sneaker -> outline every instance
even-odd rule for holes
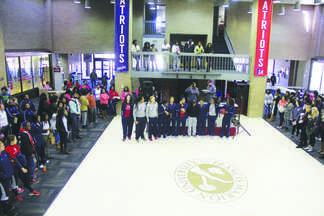
[[[47,159],[46,164],[49,164],[50,162],[50,160],[48,160]]]
[[[128,140],[131,140],[131,137],[128,137]]]
[[[310,152],[314,151],[313,150],[313,149],[314,148],[310,147],[305,151]]]
[[[41,194],[37,191],[35,190],[32,192],[28,194],[31,196],[37,195],[36,196],[40,195]]]
[[[20,202],[21,201],[23,200],[21,196],[19,195],[17,195],[16,200]]]
[[[307,151],[311,148],[308,146],[303,148],[303,149]]]
[[[32,183],[36,183],[35,184],[39,183],[39,180],[35,179],[34,180],[33,178]]]
[[[126,139],[124,138],[121,140],[126,141]]]
[[[157,138],[159,137],[155,137],[155,140],[159,139]]]
[[[279,129],[280,129],[283,127],[281,126],[276,127]]]
[[[137,142],[139,142],[138,138],[136,141]]]
[[[23,193],[24,192],[24,188],[18,188],[17,190],[18,194]]]
[[[39,167],[41,169],[43,169],[45,167],[42,163]]]
[[[153,141],[153,139],[151,138],[148,140]]]

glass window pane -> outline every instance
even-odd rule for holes
[[[33,88],[32,75],[31,58],[30,56],[20,57],[21,63],[21,71],[22,81],[23,91],[29,90]]]
[[[41,57],[39,56],[33,56],[32,59],[33,76],[34,82],[34,86],[35,88],[40,87],[38,88],[42,87],[42,78],[43,74],[41,66]]]
[[[320,87],[323,73],[322,68],[322,67],[321,63],[317,62],[313,62],[312,70],[311,75],[310,90],[314,91],[315,90],[320,91]]]
[[[97,78],[98,79],[102,78],[102,70],[100,69],[101,70],[96,70]]]
[[[51,81],[50,77],[49,62],[49,57],[48,55],[46,56],[42,56],[41,59],[41,64],[43,75],[44,75],[43,80],[43,84],[46,84],[47,81]]]
[[[10,88],[12,94],[20,93],[21,91],[20,79],[19,72],[19,64],[18,57],[6,57],[7,69],[7,76],[8,84]]]

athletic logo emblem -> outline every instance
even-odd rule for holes
[[[224,202],[233,200],[238,198],[244,194],[247,188],[247,180],[245,176],[240,173],[240,171],[233,167],[231,165],[221,161],[204,159],[196,159],[185,162],[178,167],[175,172],[175,179],[177,184],[182,191],[196,198],[203,200],[219,202]]]

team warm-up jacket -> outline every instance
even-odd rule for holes
[[[159,119],[167,119],[168,117],[165,112],[166,110],[167,112],[167,107],[162,104],[161,104],[158,109],[158,115]]]
[[[203,104],[202,106],[199,104],[197,105],[199,109],[199,113],[198,117],[201,118],[207,118],[208,108],[208,104]]]
[[[10,177],[13,176],[14,172],[12,165],[5,151],[2,151],[0,154],[0,182],[6,179],[12,178]]]
[[[19,134],[21,142],[20,151],[21,149],[22,154],[24,154],[26,156],[32,156],[30,155],[34,154],[35,150],[34,146],[34,142],[30,134],[26,131],[22,129],[20,129]]]
[[[173,103],[171,106],[170,102],[167,107],[167,110],[169,113],[170,118],[175,118],[176,116],[176,110],[177,104]]]
[[[188,104],[185,103],[181,105],[180,103],[178,104],[177,105],[176,109],[177,117],[180,118],[180,114],[181,108],[184,108],[185,110],[185,116],[183,117],[187,117],[187,112]]]
[[[121,109],[121,116],[124,117],[125,116],[126,108],[125,109],[126,103],[123,103]],[[130,113],[129,117],[133,118],[133,107],[134,107],[133,103],[128,104],[130,105]]]

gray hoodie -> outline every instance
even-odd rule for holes
[[[139,103],[134,105],[133,114],[135,121],[137,116],[139,118],[146,117],[146,102],[141,102],[143,103]]]
[[[150,118],[158,117],[158,103],[154,102],[156,103],[148,103],[146,109],[146,115],[148,121],[149,119]]]

